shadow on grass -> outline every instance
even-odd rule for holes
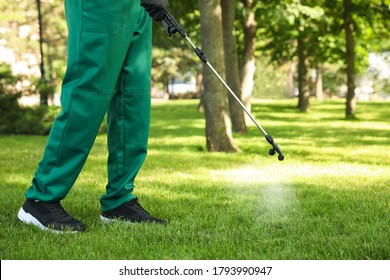
[[[314,142],[326,138],[340,139],[339,141],[345,145],[356,144],[372,144],[371,140],[365,140],[360,138],[366,135],[381,138],[390,138],[390,131],[382,128],[375,128],[375,122],[372,127],[367,127],[366,122],[374,120],[378,122],[387,123],[390,115],[382,114],[388,110],[389,103],[369,103],[362,105],[362,117],[352,120],[347,120],[334,113],[340,110],[334,107],[340,106],[341,108],[342,104],[327,102],[314,105],[316,112],[308,113],[300,113],[292,104],[286,105],[282,104],[272,103],[268,104],[254,103],[252,107],[252,113],[260,122],[264,122],[263,126],[269,134],[288,139],[294,138],[307,137],[312,138]],[[180,103],[163,105],[153,108],[151,131],[151,136],[156,138],[163,137],[200,136],[204,136],[204,120],[203,113],[197,112],[195,104]],[[249,133],[244,135],[240,134],[235,134],[235,138],[250,138],[262,135],[260,131],[249,122]],[[362,128],[356,127],[350,128],[350,123],[357,127],[360,123],[365,124]],[[270,115],[265,113],[270,111]]]
[[[372,102],[360,103],[358,118],[351,120],[344,119],[344,101],[335,101],[313,102],[309,113],[299,113],[295,106],[294,101],[275,101],[264,103],[259,102],[252,105],[252,113],[267,132],[272,135],[281,148],[292,155],[298,155],[308,159],[308,156],[318,153],[317,149],[326,148],[328,153],[330,148],[346,150],[338,155],[339,160],[346,160],[345,154],[354,153],[354,149],[368,148],[374,146],[376,151],[381,146],[385,147],[389,144],[390,134],[387,123],[390,116],[388,108],[389,104],[385,102]],[[151,145],[151,149],[174,152],[176,151],[205,152],[204,129],[204,115],[196,110],[197,103],[194,101],[180,102],[161,104],[153,108],[151,138],[157,140]],[[270,145],[265,141],[263,134],[250,123],[247,134],[233,134],[240,148],[246,153],[255,154],[267,154]],[[367,163],[366,159],[355,158],[355,160]],[[379,156],[385,160],[386,153]],[[189,140],[193,137],[198,137],[198,140]],[[173,139],[160,142],[159,139]],[[332,159],[338,156],[331,153]],[[383,160],[378,160],[379,165]]]
[[[98,199],[104,192],[107,153],[105,136],[99,136],[80,177],[64,203],[66,209],[87,224],[87,232],[77,236],[54,236],[16,223],[17,211],[24,199],[23,195],[46,142],[46,137],[2,137],[1,165],[3,194],[1,200],[2,245],[0,249],[4,258],[47,259],[233,259],[390,259],[389,246],[388,176],[375,176],[376,169],[386,172],[386,167],[376,165],[388,161],[387,153],[372,160],[367,155],[389,148],[385,140],[390,138],[388,126],[388,104],[363,104],[360,120],[348,121],[340,120],[343,113],[343,103],[313,104],[312,113],[298,114],[291,101],[280,104],[276,102],[268,104],[255,103],[253,107],[255,116],[264,122],[264,126],[291,159],[279,164],[275,161],[264,161],[269,147],[257,129],[251,126],[247,135],[234,135],[244,152],[240,154],[206,153],[204,147],[204,125],[203,114],[196,111],[196,102],[180,102],[154,106],[153,111],[149,154],[137,179],[136,193],[147,210],[168,220],[170,224],[162,229],[143,225],[130,227],[122,225],[104,226],[99,221],[100,207]],[[289,169],[294,179],[282,181],[282,167]],[[249,174],[258,167],[264,169],[252,179]],[[248,172],[234,167],[251,165]],[[308,173],[325,169],[321,176]],[[349,168],[339,170],[347,161]],[[300,161],[306,161],[301,171]],[[367,163],[363,167],[353,163]],[[35,250],[38,243],[41,250]]]

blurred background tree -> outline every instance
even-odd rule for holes
[[[23,84],[24,89],[23,93],[27,95],[40,94],[40,105],[48,105],[49,101],[58,89],[64,73],[66,65],[66,55],[67,31],[63,6],[63,1],[57,0],[44,1],[40,0],[33,1],[7,1],[1,1],[0,7],[1,15],[0,23],[1,31],[0,30],[2,54],[0,59],[4,63],[11,64],[13,73],[26,75],[27,77]]]

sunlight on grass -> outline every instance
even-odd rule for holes
[[[365,178],[372,180],[376,179],[385,181],[390,179],[389,167],[372,166],[357,164],[336,163],[328,164],[325,169],[323,164],[294,162],[286,164],[282,163],[262,165],[256,164],[245,166],[239,166],[230,170],[218,170],[210,171],[214,180],[219,181],[223,180],[225,182],[235,186],[239,189],[242,186],[264,186],[268,184],[293,184],[301,181],[316,180],[320,186],[322,181],[330,177],[335,183],[340,182],[340,188],[346,188],[350,187],[354,188],[359,187],[348,184],[350,182],[354,182],[359,181],[364,184]],[[321,187],[334,187],[333,183],[331,186],[324,185]]]
[[[104,193],[107,182],[107,135],[99,135],[80,176],[68,196],[63,202],[66,209],[87,225],[87,232],[74,236],[54,236],[31,227],[25,227],[16,221],[16,214],[24,199],[24,192],[29,185],[48,138],[31,136],[0,136],[0,175],[3,193],[0,200],[2,206],[0,215],[2,243],[0,248],[2,259],[240,259],[390,259],[390,143],[389,102],[361,103],[357,120],[344,120],[344,104],[342,100],[319,102],[313,100],[310,114],[297,113],[294,100],[254,101],[252,109],[256,118],[281,147],[286,156],[283,163],[268,155],[269,145],[255,126],[249,123],[249,134],[234,134],[235,144],[242,149],[242,153],[207,153],[203,113],[196,111],[198,100],[184,100],[153,104],[148,156],[136,179],[134,192],[148,211],[170,222],[164,228],[147,225],[102,225],[99,220],[100,210],[99,197]]]

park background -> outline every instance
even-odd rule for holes
[[[214,76],[204,68],[186,41],[177,34],[169,38],[159,22],[154,24],[152,118],[148,157],[137,179],[136,193],[147,209],[170,222],[165,228],[154,225],[102,225],[99,220],[100,208],[98,198],[103,194],[106,177],[106,129],[104,123],[81,175],[63,204],[69,212],[87,224],[87,232],[74,235],[53,235],[19,223],[16,216],[44,148],[52,122],[60,110],[59,103],[61,80],[65,71],[67,34],[62,1],[6,1],[0,3],[0,116],[1,242],[0,249],[1,259],[374,259],[390,259],[390,127],[389,96],[390,56],[389,1],[363,0],[302,1],[294,0],[277,1],[223,0],[176,1],[168,7],[194,42],[202,48],[214,66],[224,77],[254,116],[275,139],[287,157],[282,163],[268,155],[269,145]]]

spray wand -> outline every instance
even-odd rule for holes
[[[278,153],[278,161],[284,161],[284,156],[281,150],[274,140],[272,136],[269,135],[255,119],[237,96],[211,64],[201,49],[194,44],[190,39],[187,34],[181,26],[173,16],[167,11],[166,11],[161,21],[163,25],[165,30],[169,37],[173,36],[175,33],[179,33],[183,38],[185,38],[192,47],[194,51],[201,61],[209,67],[209,68],[216,76],[229,92],[238,103],[248,116],[254,123],[264,135],[266,140],[272,147],[269,151],[269,155],[273,156],[276,153]]]

